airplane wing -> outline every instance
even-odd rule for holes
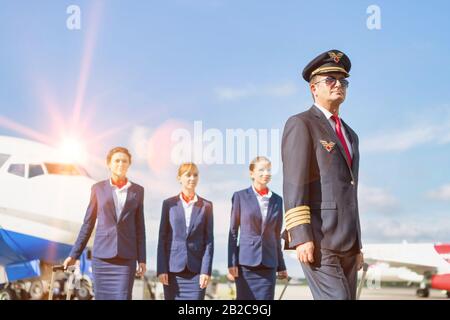
[[[426,273],[437,273],[440,268],[446,263],[436,251],[434,244],[430,243],[415,244],[403,243],[401,244],[379,244],[365,245],[362,250],[364,254],[365,261],[369,263],[385,263],[392,267],[396,268],[405,267],[412,271],[422,275]]]
[[[399,268],[403,267],[408,269],[418,274],[424,275],[427,272],[432,273],[432,274],[437,272],[438,270],[437,268],[433,266],[423,265],[416,264],[399,261],[395,261],[383,259],[376,259],[367,258],[363,259],[369,264],[384,263],[388,264],[391,267],[395,268]]]

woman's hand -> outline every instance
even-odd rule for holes
[[[282,270],[284,271],[279,271],[277,274],[278,279],[286,279],[288,276],[287,270]]]
[[[200,277],[200,282],[199,280],[200,286],[201,290],[202,289],[206,288],[210,279],[210,276],[206,274],[201,274]]]
[[[238,273],[238,268],[237,266],[233,266],[233,267],[228,268],[229,274],[231,274],[233,278],[237,278],[239,276]]]
[[[136,272],[136,276],[141,277],[145,275],[143,274],[145,274],[147,270],[146,267],[146,263],[139,263],[138,266],[138,268]]]
[[[69,257],[66,258],[63,264],[64,268],[65,271],[69,266],[76,264],[74,263],[76,263],[76,259],[73,259],[75,258],[69,256]]]
[[[163,273],[158,276],[159,280],[162,284],[167,286],[168,284],[169,286],[168,275],[167,273]]]

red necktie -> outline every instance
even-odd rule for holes
[[[336,125],[336,133],[344,148],[345,152],[347,156],[348,163],[351,168],[352,164],[352,160],[347,144],[342,131],[340,118],[336,115],[332,115],[331,118],[335,121]]]

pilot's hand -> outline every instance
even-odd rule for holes
[[[65,270],[70,266],[75,264],[76,263],[76,259],[72,257],[71,258],[70,256],[66,258],[63,264],[64,268],[64,270]]]
[[[362,269],[362,268],[364,264],[364,257],[362,252],[361,252],[357,255],[356,259],[357,269],[358,270]]]
[[[236,266],[232,266],[234,267],[230,267],[228,268],[229,274],[231,274],[232,275],[234,279],[238,277],[239,276],[238,271],[238,267]]]
[[[278,279],[286,279],[288,276],[287,270],[283,270],[285,271],[279,271],[277,274]]]
[[[313,241],[309,241],[299,245],[296,248],[297,257],[301,263],[309,264],[314,262],[314,245]]]
[[[168,284],[169,286],[168,275],[167,273],[163,273],[158,276],[159,280],[162,284],[167,286]]]
[[[200,282],[199,280],[200,288],[201,289],[202,289],[206,288],[210,279],[210,276],[206,274],[201,274],[200,277]]]
[[[136,272],[136,274],[138,277],[142,277],[146,272],[146,263],[139,263],[138,268]]]

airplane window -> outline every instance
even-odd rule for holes
[[[50,163],[45,163],[45,165],[49,174],[66,175],[75,175],[88,176],[86,171],[84,169],[73,164]]]
[[[44,175],[44,172],[42,166],[39,164],[30,164],[29,167],[29,178],[35,177],[40,175]]]
[[[19,176],[24,177],[25,173],[25,165],[23,164],[11,164],[8,169],[8,172],[15,175]]]
[[[0,168],[2,167],[5,162],[9,159],[10,155],[0,153]]]

